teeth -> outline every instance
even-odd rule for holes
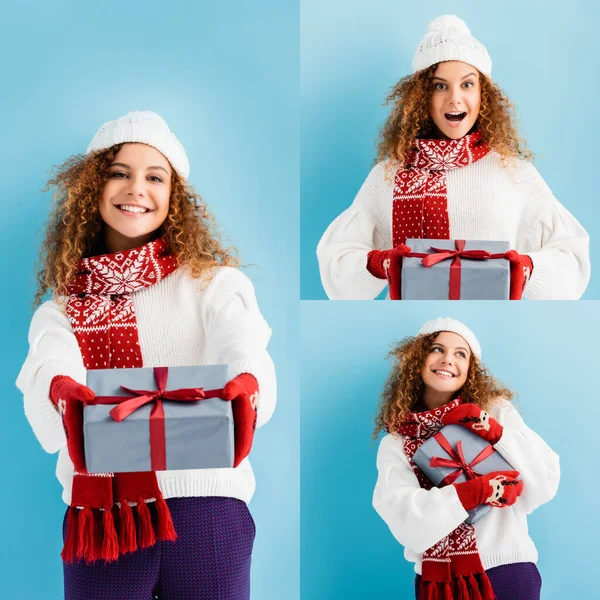
[[[455,376],[453,374],[447,371],[441,370],[436,370],[435,373],[438,374],[445,376],[451,377]]]
[[[141,207],[137,207],[125,205],[121,205],[118,207],[122,210],[129,212],[136,213],[140,213],[140,214],[148,212],[148,209]]]

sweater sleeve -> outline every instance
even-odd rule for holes
[[[524,182],[529,188],[528,192],[540,208],[540,214],[529,231],[525,231],[518,242],[517,249],[520,253],[529,255],[533,263],[533,272],[524,292],[524,297],[530,300],[543,299],[579,299],[584,293],[590,278],[589,237],[586,231],[573,215],[558,201],[534,166],[527,162],[523,165],[524,173]]]
[[[257,304],[253,286],[249,278],[236,268],[222,267],[217,272],[207,288],[203,314],[207,335],[206,356],[209,363],[229,365],[231,378],[243,373],[250,373],[258,380],[259,390],[257,427],[264,425],[271,417],[274,411],[276,402],[276,382],[274,364],[266,348],[271,336],[271,330],[262,315]]]
[[[401,437],[388,435],[382,439],[377,456],[378,477],[373,498],[373,505],[399,543],[417,553],[422,553],[456,529],[468,516],[459,499],[454,486],[426,490],[420,487],[418,480],[403,451],[403,442]]]
[[[517,502],[525,513],[528,514],[554,497],[558,488],[560,476],[559,456],[553,451],[539,435],[526,426],[522,418],[514,406],[509,402],[502,400],[497,410],[490,413],[503,425],[503,432],[501,437],[494,447],[520,475],[523,482],[523,491]]]
[[[390,233],[385,231],[385,227],[377,215],[377,204],[381,205],[386,191],[384,164],[379,162],[371,171],[358,193],[352,205],[334,220],[327,229],[318,244],[317,253],[322,284],[330,300],[367,300],[376,298],[386,286],[386,281],[375,277],[366,270],[368,252],[374,249],[388,249],[391,245]]]
[[[47,301],[36,310],[32,319],[28,336],[29,352],[17,378],[16,385],[23,394],[25,414],[37,438],[45,451],[52,454],[67,445],[61,418],[49,397],[50,383],[55,375],[66,375],[85,385],[86,373],[79,347],[68,318],[60,305],[53,301]]]

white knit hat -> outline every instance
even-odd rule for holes
[[[485,47],[476,39],[472,36],[465,22],[455,15],[443,15],[429,22],[427,32],[418,47],[413,60],[413,72],[419,71],[440,62],[455,60],[467,63],[475,67],[486,76],[491,77],[492,61]]]
[[[113,121],[108,122],[101,126],[88,146],[86,153],[107,149],[116,144],[131,142],[143,143],[154,147],[167,158],[177,173],[184,179],[188,178],[190,170],[189,162],[184,147],[170,130],[165,121],[157,114],[151,111],[134,111]]]
[[[481,347],[479,342],[473,332],[463,323],[450,317],[440,318],[426,322],[421,328],[417,335],[424,335],[443,331],[447,331],[455,333],[461,336],[468,343],[473,354],[481,360]]]

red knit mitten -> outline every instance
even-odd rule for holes
[[[513,505],[523,490],[523,482],[517,479],[519,472],[515,471],[503,471],[501,472],[493,472],[474,479],[459,483],[453,484],[457,492],[459,498],[465,510],[471,510],[482,504],[486,504],[495,507],[504,507]]]
[[[96,396],[93,390],[75,381],[69,376],[58,375],[52,379],[49,394],[52,401],[61,415],[67,441],[68,452],[75,469],[78,473],[86,473],[83,433],[83,402],[90,401]]]
[[[454,424],[461,425],[469,429],[493,445],[496,444],[502,435],[503,429],[502,425],[477,405],[468,403],[462,404],[445,414],[442,418],[442,423],[444,426]]]
[[[387,279],[391,300],[400,300],[401,283],[402,257],[411,252],[410,248],[403,244],[401,244],[390,250],[373,250],[368,253],[366,268],[372,275],[380,279]]]
[[[511,250],[504,255],[510,262],[511,271],[510,284],[510,299],[515,300],[521,299],[525,286],[533,270],[533,263],[531,259],[528,255],[522,255],[513,250]]]
[[[232,400],[232,407],[234,423],[234,436],[235,442],[234,467],[237,467],[250,452],[256,427],[257,415],[257,407],[259,399],[258,383],[254,375],[243,373],[234,378],[225,385],[222,396],[224,400]]]

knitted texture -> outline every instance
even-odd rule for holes
[[[504,240],[519,253],[528,255],[533,263],[533,271],[524,291],[524,297],[528,299],[578,299],[585,290],[590,276],[589,239],[585,230],[567,209],[558,202],[531,162],[515,159],[506,166],[502,165],[498,154],[492,151],[484,157],[463,168],[454,168],[447,172],[447,201],[450,239],[475,240]],[[373,168],[350,207],[334,220],[321,238],[317,250],[322,283],[329,299],[374,299],[383,291],[387,282],[375,277],[365,269],[368,253],[374,249],[385,250],[393,247],[392,233],[395,180],[395,170],[390,166],[386,175],[387,162],[381,162]]]
[[[217,268],[210,281],[192,278],[185,269],[179,269],[155,285],[137,291],[133,297],[140,346],[144,367],[216,364],[229,364],[231,378],[242,373],[252,373],[258,381],[261,399],[258,406],[257,427],[261,427],[273,414],[276,398],[276,383],[273,363],[266,349],[272,332],[261,314],[257,304],[252,283],[241,271],[228,267]],[[85,383],[85,368],[75,336],[60,302],[47,301],[34,313],[29,332],[29,353],[17,380],[17,385],[23,393],[25,412],[36,436],[47,453],[59,452],[56,474],[64,489],[62,498],[68,505],[71,501],[73,466],[68,454],[61,417],[47,396],[51,380],[57,374],[67,375],[81,383]],[[253,495],[255,482],[250,462],[246,459],[235,469],[212,469],[157,472],[160,490],[165,498],[189,496],[229,496],[248,502]]]
[[[117,144],[126,143],[143,143],[155,148],[167,158],[174,169],[184,179],[188,178],[190,171],[189,161],[183,146],[170,130],[166,122],[157,114],[151,111],[134,111],[115,120],[104,123],[98,130],[88,146],[86,153],[107,149]]]
[[[443,595],[445,600],[462,600],[463,591],[467,591],[475,597],[484,600],[494,600],[478,551],[474,526],[462,522],[446,536],[424,552],[423,559],[423,567],[422,596],[427,589],[427,600],[433,600]],[[444,416],[460,408],[463,401],[460,397],[451,402],[435,409],[419,413],[410,413],[400,427],[400,432],[404,437],[404,452],[422,488],[430,491],[433,486],[411,459],[422,444],[441,429]],[[469,486],[468,499],[476,502],[471,508],[480,504],[484,497],[483,491],[487,486],[482,484],[482,477]],[[464,507],[463,498],[458,494]]]
[[[519,472],[524,485],[522,494],[513,506],[500,509],[494,508],[475,524],[476,543],[484,570],[501,565],[519,562],[537,562],[537,550],[528,532],[526,515],[555,496],[560,478],[559,459],[543,439],[527,426],[511,402],[499,400],[488,411],[503,427],[503,435],[494,448]],[[420,574],[423,568],[423,554],[464,522],[468,515],[461,503],[454,485],[441,488],[423,489],[404,451],[405,439],[404,435],[390,434],[382,438],[377,455],[378,478],[373,497],[373,505],[399,543],[403,545],[405,558],[415,564],[415,571]]]
[[[250,563],[255,531],[253,520],[245,503],[233,498],[213,497],[209,498],[183,498],[166,500],[179,536],[176,542],[159,541],[156,545],[121,556],[116,562],[87,564],[79,561],[64,565],[65,600],[149,600],[156,594],[163,600],[248,600],[250,596]],[[156,522],[156,512],[150,504],[151,519]]]
[[[471,510],[482,504],[500,508],[508,507],[514,504],[521,493],[523,488],[522,482],[517,480],[519,473],[515,471],[504,471],[502,472],[494,472],[463,482],[454,484],[461,502],[466,510]]]
[[[432,239],[450,239],[450,229],[448,213],[447,173],[451,170],[465,167],[483,158],[489,151],[489,147],[482,142],[482,137],[479,131],[456,140],[416,139],[415,148],[407,160],[407,165],[397,170],[394,182],[392,226],[392,246],[405,243],[407,238]]]
[[[540,574],[535,564],[531,562],[519,562],[491,568],[486,572],[493,588],[497,600],[540,600],[541,589],[542,583]],[[420,596],[421,576],[417,575],[415,579],[415,596],[416,600],[426,600]]]
[[[466,403],[457,408],[456,410],[446,414],[442,419],[443,425],[460,425],[472,431],[493,445],[497,443],[502,434],[503,428],[496,420],[478,406],[470,403]]]

